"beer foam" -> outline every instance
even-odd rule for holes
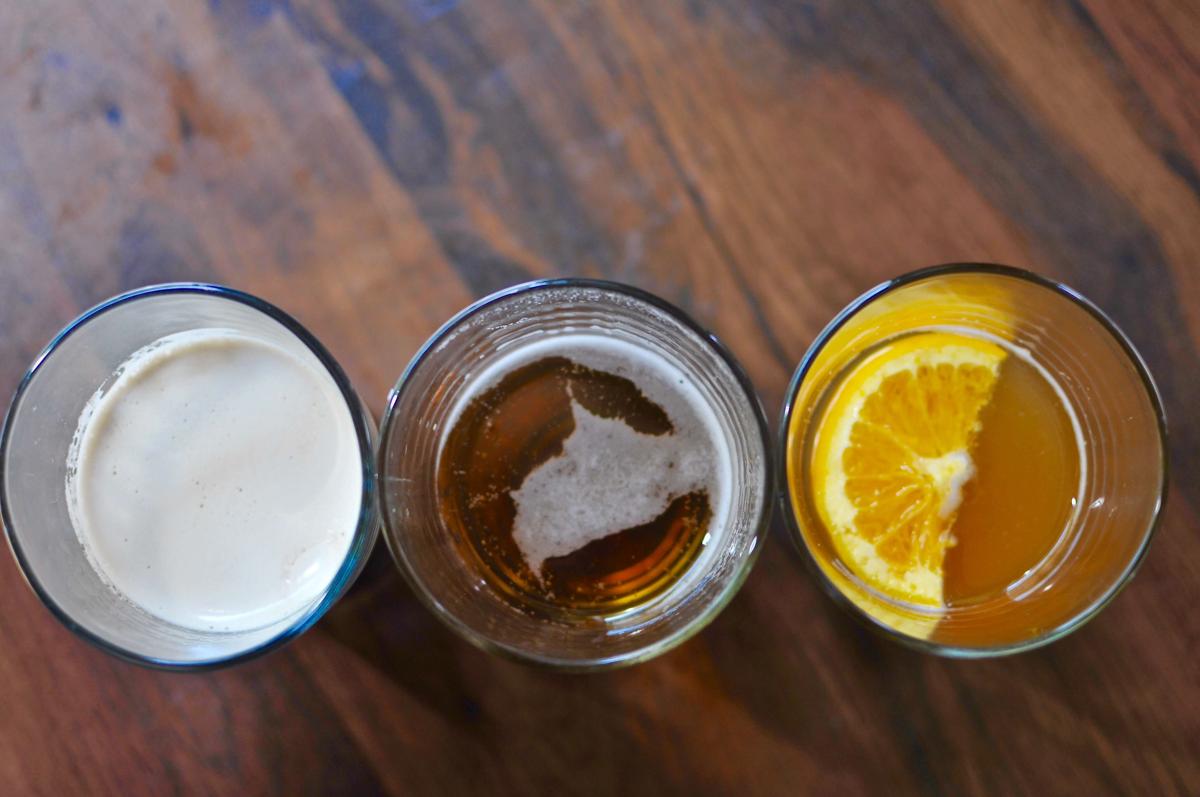
[[[352,417],[333,379],[277,345],[230,330],[200,329],[169,335],[134,353],[84,408],[67,460],[66,502],[77,535],[94,570],[113,590],[148,612],[181,627],[203,631],[241,631],[264,627],[299,612],[320,597],[345,559],[360,512],[362,483],[359,447]]]
[[[678,496],[705,489],[713,510],[709,533],[716,535],[724,527],[730,501],[731,459],[729,446],[717,416],[691,379],[669,361],[649,349],[614,338],[592,334],[560,334],[518,348],[485,371],[459,405],[464,405],[514,369],[547,356],[562,356],[585,367],[624,377],[667,413],[675,430],[658,436],[635,431],[624,420],[599,417],[572,398],[571,409],[575,428],[563,443],[563,453],[534,468],[511,494],[516,507],[512,536],[535,575],[549,558],[567,555],[611,534],[654,521]]]

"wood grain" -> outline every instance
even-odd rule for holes
[[[816,333],[847,300],[886,277],[937,261],[986,260],[1022,265],[1072,284],[1108,310],[1138,345],[1162,389],[1171,421],[1172,493],[1162,530],[1137,580],[1100,618],[1063,642],[1013,659],[965,664],[917,655],[864,632],[820,593],[778,527],[742,593],[705,633],[659,660],[626,671],[574,678],[494,659],[456,639],[414,601],[380,547],[359,585],[312,631],[282,651],[233,670],[187,677],[147,671],[111,659],[74,638],[38,604],[7,557],[0,567],[0,787],[4,793],[777,794],[1195,794],[1200,792],[1200,423],[1200,7],[1192,0],[1015,0],[1006,4],[745,0],[398,0],[20,1],[0,5],[0,392],[9,393],[40,346],[76,312],[124,288],[173,279],[217,280],[263,296],[295,314],[331,348],[376,412],[411,354],[442,321],[474,297],[527,278],[564,274],[624,279],[676,301],[717,332],[742,360],[775,418],[789,375]]]

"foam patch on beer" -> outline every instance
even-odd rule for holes
[[[602,537],[654,521],[679,495],[714,487],[713,440],[710,431],[690,413],[670,413],[675,432],[663,435],[640,434],[622,420],[599,417],[572,399],[571,406],[575,427],[563,444],[563,453],[537,466],[511,495],[516,505],[513,537],[533,572],[539,574],[546,559],[567,555]]]

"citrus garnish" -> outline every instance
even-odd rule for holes
[[[948,332],[922,332],[897,339],[870,352],[836,385],[819,421],[813,451],[811,485],[818,512],[840,557],[863,581],[892,598],[922,606],[942,606],[945,550],[953,544],[952,527],[965,484],[975,474],[970,451],[979,429],[979,414],[992,395],[1005,352],[1000,346],[979,338]]]

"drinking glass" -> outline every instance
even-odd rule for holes
[[[489,296],[465,309],[439,330],[416,355],[392,391],[382,424],[378,462],[385,538],[400,569],[424,603],[456,632],[484,649],[563,669],[586,670],[643,661],[681,643],[711,620],[732,597],[748,573],[767,527],[773,467],[764,415],[751,384],[729,352],[682,311],[648,293],[621,284],[578,279],[558,279],[523,284]],[[692,566],[662,594],[613,615],[548,614],[523,608],[497,591],[456,545],[439,509],[437,478],[439,454],[453,410],[478,376],[508,352],[526,343],[565,333],[601,335],[636,345],[662,357],[688,377],[715,414],[732,456],[731,506],[724,526],[709,528],[710,540]]]
[[[210,668],[240,662],[275,648],[306,630],[346,591],[363,566],[378,533],[373,456],[374,422],[330,353],[296,321],[277,308],[249,294],[212,284],[176,283],[141,288],[115,297],[82,314],[61,331],[35,360],[17,389],[0,434],[0,506],[9,544],[26,581],[55,617],[79,636],[110,653],[140,664],[178,670]],[[105,584],[91,564],[69,517],[65,491],[69,447],[85,404],[133,353],[166,335],[201,328],[229,329],[280,345],[333,378],[353,418],[362,464],[361,508],[348,553],[326,590],[301,611],[266,627],[236,632],[205,632],[178,627],[143,610]]]
[[[1147,368],[1129,340],[1100,309],[1072,289],[1019,269],[990,264],[952,264],[915,272],[881,284],[852,302],[818,336],[796,370],[785,401],[780,432],[780,468],[784,476],[783,509],[793,537],[827,592],[859,618],[898,640],[927,652],[960,657],[994,656],[1028,650],[1061,638],[1097,614],[1131,578],[1144,556],[1157,525],[1167,488],[1166,422],[1159,395]],[[1023,350],[1057,382],[1078,419],[1086,468],[1067,528],[1045,557],[1002,593],[973,604],[934,610],[902,603],[865,584],[840,560],[820,522],[806,483],[810,443],[823,397],[857,355],[885,340],[915,328],[969,329]]]

